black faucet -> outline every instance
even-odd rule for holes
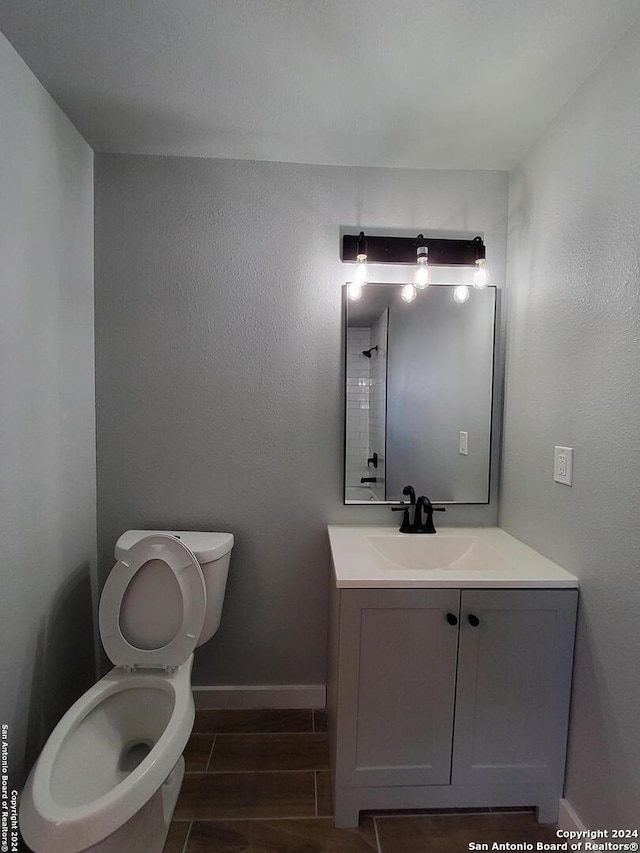
[[[407,533],[416,532],[412,529],[415,522],[415,513],[416,499],[415,490],[411,485],[407,485],[403,489],[402,495],[409,496],[409,504],[398,507],[393,507],[391,511],[403,511],[403,519],[399,531],[403,533]],[[410,507],[414,506],[414,522],[411,522]]]
[[[399,532],[404,533],[423,534],[435,534],[436,532],[433,522],[433,511],[446,511],[446,507],[434,507],[429,498],[425,496],[420,496],[416,502],[415,489],[411,486],[405,486],[403,490],[403,495],[409,496],[410,501],[408,505],[404,505],[399,507],[392,507],[392,511],[403,511],[403,517]],[[411,520],[410,509],[413,505],[414,509],[413,520]],[[426,518],[423,523],[423,513],[426,512]]]
[[[373,483],[377,482],[377,478],[375,477],[361,477],[361,484],[368,483]]]
[[[446,507],[434,507],[428,497],[424,496],[420,496],[417,501],[414,519],[414,529],[412,532],[418,533],[435,534],[436,532],[433,521],[433,511],[446,511]],[[426,520],[422,522],[423,508],[426,513]]]
[[[402,495],[409,496],[409,501],[410,505],[414,505],[415,507],[416,501],[416,496],[415,489],[410,485],[406,485],[403,489]]]

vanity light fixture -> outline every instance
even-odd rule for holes
[[[488,269],[486,267],[486,251],[483,243],[481,246],[478,246],[478,256],[475,262],[476,268],[473,275],[473,286],[477,289],[483,289],[489,284],[490,278]]]
[[[343,234],[341,260],[357,264],[354,279],[348,286],[348,297],[353,300],[360,298],[363,286],[367,280],[367,263],[414,266],[414,281],[402,287],[401,296],[407,302],[413,302],[417,295],[417,289],[427,288],[430,278],[430,268],[436,266],[464,266],[473,268],[473,286],[478,289],[486,287],[489,282],[489,275],[486,265],[486,248],[481,236],[467,239],[430,238],[418,233],[418,237],[367,236],[362,231],[357,235]],[[469,298],[470,292],[468,285],[458,285],[454,291],[454,301],[464,303]]]
[[[425,289],[429,284],[430,276],[428,262],[428,248],[422,234],[419,234],[417,238],[419,242],[417,249],[417,257],[414,281],[415,287],[419,289]]]
[[[356,249],[356,267],[353,282],[349,283],[348,292],[349,298],[354,301],[360,299],[362,292],[362,288],[367,282],[368,277],[367,264],[367,245],[365,236],[362,230],[358,236],[358,241]]]

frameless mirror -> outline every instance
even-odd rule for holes
[[[345,428],[344,503],[396,502],[406,500],[401,491],[407,483],[438,503],[488,503],[489,485],[496,297],[496,288],[470,289],[469,299],[461,304],[453,299],[454,285],[431,285],[410,304],[400,299],[401,284],[367,284],[359,301],[351,302],[345,294]]]

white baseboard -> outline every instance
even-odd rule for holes
[[[561,798],[560,803],[558,824],[558,828],[562,830],[585,831],[587,828],[582,821],[568,800]]]
[[[299,709],[324,708],[326,703],[326,685],[260,685],[258,686],[193,686],[195,709]]]

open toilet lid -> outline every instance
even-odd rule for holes
[[[102,592],[99,610],[99,627],[104,648],[111,661],[117,666],[164,668],[178,666],[185,662],[193,652],[200,636],[204,622],[206,606],[206,591],[204,579],[196,557],[182,542],[167,534],[153,534],[143,538],[128,550],[110,572]],[[159,560],[172,572],[177,582],[182,600],[182,620],[179,628],[172,640],[158,648],[138,648],[126,639],[121,630],[120,614],[126,592],[137,572],[151,560]],[[152,600],[147,603],[150,609],[157,608],[157,602]]]

